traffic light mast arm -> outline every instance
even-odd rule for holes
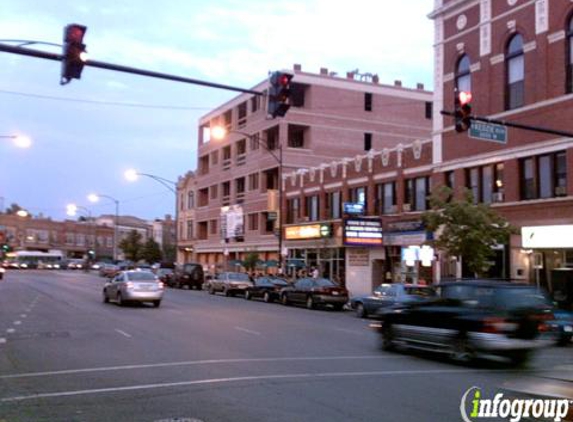
[[[256,95],[263,96],[263,92],[210,82],[156,72],[108,63],[88,60],[84,64],[85,66],[111,70],[127,73],[180,82],[234,91]],[[0,43],[0,52],[4,52],[21,55],[57,61],[61,62],[63,59],[63,55],[9,45]]]
[[[516,123],[504,120],[493,119],[485,117],[475,116],[470,116],[470,121],[478,121],[495,124],[526,130],[561,136],[573,138],[573,133],[571,132],[556,130],[542,127]],[[440,114],[450,116],[455,116],[454,112],[442,110]]]

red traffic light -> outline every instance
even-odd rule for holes
[[[74,24],[70,24],[65,27],[64,36],[64,42],[69,43],[80,44],[83,42],[83,38],[88,27],[82,25]]]
[[[462,106],[466,104],[469,104],[472,100],[472,95],[470,91],[460,91],[458,95],[459,101]]]

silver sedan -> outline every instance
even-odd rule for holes
[[[103,302],[115,301],[120,306],[129,302],[151,302],[155,307],[159,307],[163,298],[164,286],[159,280],[156,275],[149,271],[135,271],[122,271],[105,284],[103,291]]]

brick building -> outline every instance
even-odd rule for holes
[[[239,95],[201,118],[199,124],[199,141],[198,164],[193,182],[195,191],[189,190],[187,182],[180,183],[178,198],[179,219],[178,224],[182,240],[193,243],[193,257],[210,270],[226,267],[234,268],[250,252],[256,252],[265,267],[275,267],[280,259],[277,231],[279,226],[278,203],[279,179],[294,170],[311,168],[320,163],[364,154],[372,149],[379,150],[431,137],[431,94],[420,84],[414,89],[403,87],[399,80],[393,85],[381,85],[377,75],[349,72],[342,78],[324,68],[317,74],[303,72],[299,64],[293,70],[291,107],[285,118],[268,120],[266,110],[265,97],[248,94]],[[210,139],[210,129],[220,125],[227,129],[229,135],[223,140]],[[190,194],[194,195],[195,209],[185,213],[181,212]],[[268,88],[268,81],[264,80],[252,89],[262,92]]]
[[[472,1],[435,1],[435,9],[429,17],[435,21],[435,110],[452,109],[454,87],[472,91],[473,97],[473,114],[492,118],[572,132],[573,110],[572,68],[573,58],[573,4],[569,1],[528,0]],[[573,261],[573,142],[569,136],[554,135],[512,128],[501,129],[505,136],[495,142],[479,139],[489,127],[479,124],[471,134],[454,132],[451,119],[435,113],[434,118],[433,153],[435,183],[448,183],[458,191],[465,186],[472,190],[477,201],[488,203],[521,230],[521,235],[514,236],[509,247],[498,251],[500,275],[539,283],[551,288],[569,276]],[[570,277],[569,290],[573,284]]]

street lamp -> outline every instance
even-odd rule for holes
[[[148,177],[154,180],[172,192],[175,196],[175,240],[175,262],[177,262],[178,242],[178,219],[177,192],[176,188],[177,184],[176,182],[156,175],[145,173],[141,173],[134,169],[129,169],[124,172],[124,176],[128,181],[133,182],[137,181],[140,176]]]
[[[115,213],[114,226],[113,249],[113,257],[114,261],[118,261],[118,231],[119,209],[119,202],[120,201],[109,195],[92,193],[88,195],[88,200],[93,203],[99,202],[100,198],[105,198],[110,200],[115,203]]]
[[[74,203],[71,203],[66,206],[67,215],[72,217],[77,215],[78,210],[84,211],[87,215],[88,221],[92,224],[93,238],[92,245],[93,249],[91,248],[89,242],[87,242],[88,250],[87,256],[88,262],[88,268],[90,260],[95,257],[96,253],[96,246],[97,236],[95,222],[92,218],[91,210],[84,206],[78,205]],[[93,250],[93,256],[90,252],[90,250]]]
[[[0,135],[0,138],[8,139],[12,139],[15,146],[20,148],[24,148],[25,149],[30,147],[32,143],[30,138],[25,136],[17,135]]]
[[[283,173],[283,151],[282,144],[279,142],[276,148],[270,148],[269,143],[265,140],[258,138],[256,134],[251,134],[244,132],[235,130],[227,131],[224,127],[218,126],[214,126],[210,131],[212,137],[219,140],[223,139],[230,133],[235,133],[249,138],[249,140],[257,140],[275,160],[278,164],[278,216],[278,258],[279,272],[284,274],[283,261],[283,215],[282,211],[283,193],[283,183],[282,179]],[[279,155],[273,150],[278,149],[278,154]]]

